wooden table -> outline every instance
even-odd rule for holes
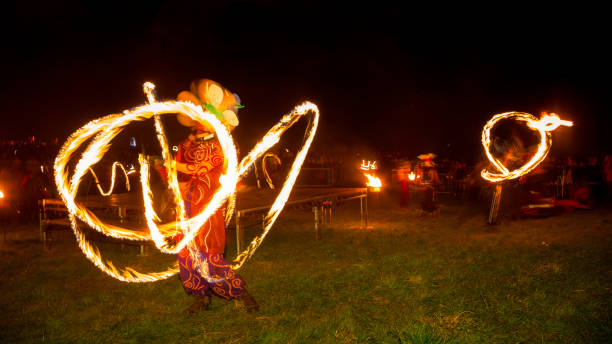
[[[367,188],[294,188],[283,210],[311,208],[314,215],[315,238],[319,240],[322,223],[331,223],[332,209],[344,202],[359,199],[361,207],[360,217],[362,227],[367,228],[368,215],[367,208]],[[245,220],[250,217],[265,216],[278,194],[279,190],[261,189],[249,187],[238,190],[236,197],[236,209],[234,217],[234,226],[236,230],[237,253],[243,249],[243,244]],[[119,218],[122,222],[128,220],[127,212],[131,211],[144,214],[144,204],[141,192],[134,191],[127,193],[113,194],[109,196],[95,195],[78,196],[76,200],[90,209],[109,209],[116,210]],[[46,209],[50,204],[61,205],[61,200],[43,200],[39,203],[41,207],[41,237],[44,242],[46,236]]]

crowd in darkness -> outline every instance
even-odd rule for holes
[[[381,154],[321,149],[313,149],[307,155],[298,184],[321,184],[338,187],[364,187],[364,178],[358,167],[365,161],[377,161],[377,174],[382,178],[388,189],[402,190],[410,186],[415,188],[420,181],[402,183],[408,172],[414,172],[426,178],[434,191],[451,194],[455,197],[466,200],[485,200],[489,197],[492,186],[480,176],[480,172],[489,165],[487,160],[468,162],[446,157],[436,157],[426,164],[424,160],[398,153]],[[0,141],[0,188],[3,213],[12,212],[24,219],[35,221],[38,215],[38,200],[44,198],[58,198],[53,178],[53,162],[59,150],[58,142],[44,142],[32,137],[24,140]],[[550,156],[527,176],[508,183],[508,185],[519,185],[524,194],[543,198],[574,201],[589,208],[612,198],[612,155],[602,155],[575,158]],[[276,184],[280,183],[295,158],[295,153],[285,149],[279,149],[273,152],[281,162],[280,166],[274,161],[269,161],[268,167]],[[113,159],[133,164],[137,152],[122,150]],[[523,204],[534,200],[522,200]]]
[[[0,142],[0,190],[3,194],[1,211],[4,218],[17,216],[31,222],[38,218],[37,200],[44,198],[54,197],[56,194],[52,176],[53,161],[59,149],[57,142],[48,142],[37,140],[34,136],[24,140],[9,140]]]
[[[560,211],[567,211],[577,208],[590,209],[603,202],[612,201],[612,155],[599,155],[601,156],[571,157],[562,158],[550,156],[525,176],[503,183],[503,209],[506,214],[513,217],[534,214],[538,208],[545,209],[547,205]],[[395,168],[394,176],[401,175],[395,180],[401,187],[402,181],[401,174],[413,171],[418,175],[425,173],[436,175],[433,181],[428,181],[437,192],[450,194],[464,200],[483,201],[486,205],[490,202],[495,184],[488,182],[481,177],[481,171],[489,167],[489,162],[485,159],[471,163],[445,158],[434,159],[430,166],[423,168],[424,162],[417,158],[413,159],[403,158],[397,154],[389,157]],[[420,182],[417,178],[411,185],[417,189]],[[513,169],[524,163],[521,159],[515,166],[509,168]]]
[[[481,178],[481,171],[490,165],[483,154],[478,161],[464,161],[447,157],[436,157],[428,161],[416,156],[411,156],[396,152],[377,154],[362,154],[358,152],[344,153],[335,153],[318,150],[312,150],[309,154],[304,166],[307,171],[302,174],[313,173],[308,170],[331,169],[335,177],[334,184],[338,186],[363,186],[363,175],[357,170],[363,161],[377,161],[378,174],[389,189],[399,190],[401,195],[404,189],[409,195],[400,196],[400,205],[404,205],[411,200],[421,202],[423,196],[414,191],[430,188],[436,193],[449,194],[453,197],[467,201],[481,201],[485,205],[489,204],[494,185]],[[518,179],[506,182],[504,197],[505,209],[516,214],[521,206],[546,202],[568,208],[591,208],[602,202],[612,201],[612,155],[603,154],[598,156],[570,157],[557,157],[550,155],[535,169],[525,176]],[[407,180],[410,172],[415,172],[415,180]]]

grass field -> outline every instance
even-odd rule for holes
[[[380,201],[372,200],[370,208],[370,229],[359,229],[359,202],[348,203],[335,210],[333,224],[325,226],[320,241],[315,241],[311,213],[305,210],[284,213],[256,254],[240,271],[261,307],[256,315],[247,314],[238,304],[214,298],[210,310],[192,315],[182,312],[192,301],[184,292],[177,277],[150,284],[128,284],[111,279],[94,267],[80,252],[70,230],[58,229],[51,249],[45,252],[37,240],[37,225],[4,227],[6,235],[0,246],[1,292],[0,343],[78,342],[89,343],[516,343],[612,343],[612,209],[610,205],[549,218],[506,221],[495,227],[485,225],[486,211],[481,205],[447,200],[437,217],[419,217],[414,209],[398,209],[393,198],[382,195]],[[135,247],[102,242],[102,251],[113,260],[145,268],[166,266],[174,259],[149,250],[143,257]]]

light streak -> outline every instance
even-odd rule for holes
[[[362,165],[361,163],[360,169],[366,171],[373,170],[377,170],[376,161],[370,162],[372,161],[367,161],[367,164],[365,160],[362,160]]]
[[[200,228],[217,209],[227,202],[226,222],[230,219],[234,210],[236,185],[240,179],[244,177],[255,162],[280,140],[281,135],[301,118],[308,118],[305,139],[294,160],[287,178],[264,220],[264,228],[261,234],[253,239],[247,248],[234,259],[232,267],[238,269],[251,257],[267,235],[286,203],[315,135],[319,119],[319,110],[315,104],[307,102],[297,106],[268,131],[243,160],[238,163],[236,149],[229,131],[214,115],[191,103],[170,101],[157,102],[153,95],[154,84],[145,83],[144,88],[149,104],[130,110],[96,119],[86,124],[71,135],[63,145],[54,163],[55,181],[60,195],[68,210],[72,228],[80,248],[88,259],[108,275],[126,282],[150,282],[170,277],[178,272],[176,264],[163,272],[141,273],[129,267],[118,269],[109,261],[103,260],[98,249],[87,240],[77,223],[77,218],[102,234],[120,239],[141,241],[152,240],[161,252],[175,254],[192,243]],[[111,145],[111,141],[131,122],[144,120],[154,118],[157,136],[168,171],[169,187],[173,192],[180,217],[178,221],[158,225],[159,219],[153,208],[152,193],[149,184],[149,162],[144,157],[140,157],[140,179],[142,187],[147,228],[129,229],[104,223],[94,214],[75,199],[82,177],[94,165],[100,161]],[[186,218],[176,173],[176,163],[170,155],[164,129],[159,116],[178,113],[185,115],[201,124],[208,123],[214,128],[226,160],[225,170],[220,179],[220,187],[202,211],[190,218]],[[68,164],[84,142],[89,142],[69,177]],[[175,235],[180,229],[184,237],[174,246],[167,245],[166,239]]]
[[[263,157],[261,162],[264,175],[265,178],[268,184],[271,189],[275,189],[275,188],[267,170],[266,165],[266,159],[272,159],[277,162],[276,163],[280,165],[281,161],[279,157],[275,154],[271,153],[266,153]]]
[[[119,162],[115,161],[111,168],[112,172],[111,177],[111,183],[108,191],[104,191],[97,176],[92,168],[88,168],[90,172],[94,178],[97,187],[101,195],[105,196],[109,196],[112,192],[114,188],[116,176],[116,167],[119,167],[122,171],[125,177],[125,183],[127,191],[130,191],[129,174],[133,173],[136,171],[131,169],[128,173],[123,165]]]
[[[528,113],[518,112],[506,112],[494,116],[486,124],[483,129],[481,140],[487,157],[497,172],[491,172],[485,169],[481,170],[481,176],[485,179],[491,182],[502,182],[500,181],[515,179],[528,173],[540,164],[546,157],[550,149],[552,140],[550,132],[560,126],[571,126],[574,124],[570,121],[562,120],[554,113],[549,114],[543,113],[541,119],[538,119],[534,116]],[[491,139],[490,131],[496,124],[499,120],[512,118],[518,121],[526,122],[528,127],[538,132],[540,136],[540,140],[537,151],[532,158],[521,167],[511,171],[498,159],[490,153]]]
[[[170,153],[170,150],[164,128],[159,115],[153,115],[158,141],[159,141],[165,166],[168,172],[168,187],[173,192],[174,202],[177,206],[177,210],[180,220],[184,221],[186,217],[186,212],[179,187],[175,161],[173,159]],[[150,82],[144,82],[143,89],[147,97],[148,102],[152,105],[156,103],[156,102],[153,92],[155,88],[154,84]],[[145,198],[145,202],[147,202],[147,198]],[[151,230],[151,225],[148,226]],[[140,160],[142,166],[142,160]]]

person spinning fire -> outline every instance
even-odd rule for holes
[[[178,260],[182,284],[186,292],[195,298],[193,304],[185,310],[190,313],[208,309],[212,293],[227,300],[236,299],[242,302],[249,313],[258,311],[259,306],[247,290],[245,281],[232,269],[230,263],[223,258],[226,237],[225,226],[225,206],[221,206],[205,223],[199,231],[193,242],[178,253]],[[226,160],[214,130],[210,124],[197,122],[186,116],[179,114],[176,119],[183,125],[192,128],[192,133],[178,145],[178,151],[175,158],[180,190],[183,198],[187,217],[192,217],[204,209],[220,186],[219,178],[224,171]],[[200,79],[191,83],[190,91],[183,91],[178,94],[178,100],[192,103],[215,115],[230,131],[238,125],[237,111],[241,106],[237,95],[231,93],[216,82],[206,79]],[[176,243],[182,238],[182,233],[173,238]]]

